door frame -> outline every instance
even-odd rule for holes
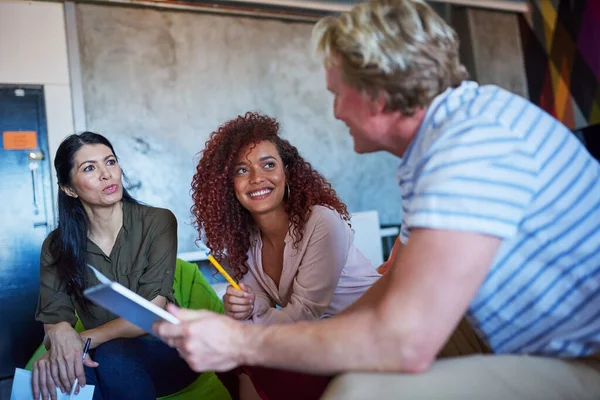
[[[55,194],[52,175],[53,171],[51,164],[52,157],[51,156],[49,146],[47,120],[47,110],[45,102],[45,94],[43,85],[29,84],[8,84],[0,82],[0,90],[3,89],[13,90],[22,89],[37,95],[38,113],[38,121],[39,131],[37,132],[38,148],[44,152],[44,158],[40,163],[40,179],[42,186],[42,200],[46,214],[47,230],[48,235],[57,225],[54,196]]]

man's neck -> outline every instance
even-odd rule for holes
[[[413,115],[407,116],[398,113],[390,125],[385,146],[385,150],[401,158],[403,157],[409,145],[415,138],[422,124],[427,112],[427,108],[416,109]]]

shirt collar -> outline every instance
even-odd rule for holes
[[[132,217],[133,212],[134,204],[127,201],[122,201],[123,205],[123,229],[125,234],[129,233],[131,229],[133,221],[133,215]]]
[[[426,135],[424,134],[436,123],[441,122],[436,120],[442,116],[439,116],[440,110],[449,99],[450,96],[455,93],[460,93],[474,85],[477,86],[476,82],[465,81],[458,87],[454,88],[450,87],[434,98],[427,110],[425,116],[418,129],[402,157],[398,168],[399,172],[416,163],[420,157],[420,151],[415,151],[415,147],[420,147]]]
[[[133,217],[132,215],[134,204],[126,201],[122,201],[123,213],[123,223],[122,228],[123,232],[117,236],[117,242],[121,236],[126,237],[130,230],[132,225]],[[103,252],[94,242],[87,238],[86,252],[104,256],[106,255]],[[115,247],[117,244],[115,241]]]

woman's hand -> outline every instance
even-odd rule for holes
[[[250,286],[241,283],[239,287],[243,290],[238,290],[230,285],[227,288],[226,293],[223,297],[224,306],[226,315],[238,320],[244,320],[252,313],[254,306],[255,296]]]
[[[35,362],[32,369],[32,386],[34,399],[39,399],[40,393],[43,400],[56,399],[56,386],[63,392],[69,392],[76,378],[81,387],[85,386],[86,380],[83,366],[94,367],[99,365],[88,356],[83,364],[82,359],[84,342],[81,336],[67,323],[63,323],[53,325],[46,333],[46,343],[50,343],[50,348],[47,353]]]

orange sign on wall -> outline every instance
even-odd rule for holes
[[[29,150],[37,148],[37,133],[34,131],[4,131],[3,134],[3,146],[5,150]]]

